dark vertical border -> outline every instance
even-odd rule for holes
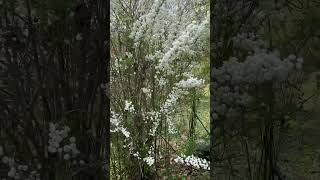
[[[102,122],[104,129],[104,133],[101,133],[101,139],[105,140],[105,146],[106,146],[104,154],[104,158],[103,162],[105,162],[103,173],[103,176],[99,178],[110,179],[110,150],[110,97],[109,92],[110,85],[109,87],[110,81],[110,24],[110,1],[104,0],[97,0],[97,14],[99,30],[100,34],[99,33],[100,38],[98,40],[98,51],[100,55],[100,60],[103,66],[99,68],[103,73],[100,74],[105,74],[105,76],[101,77],[103,86],[102,85],[101,89],[102,109],[105,109]]]
[[[212,103],[213,99],[213,94],[214,94],[212,86],[211,87],[213,80],[212,73],[212,69],[214,66],[214,61],[213,63],[214,58],[213,55],[214,47],[213,49],[214,37],[214,10],[215,0],[210,0],[210,178],[213,179],[214,175],[214,155],[213,151],[214,137],[214,131],[215,123],[212,117],[213,111]]]
[[[106,69],[105,84],[106,84],[105,88],[106,88],[104,95],[106,96],[105,103],[105,113],[106,113],[105,117],[106,135],[105,133],[106,141],[106,147],[107,145],[106,152],[106,172],[105,176],[108,177],[105,179],[110,179],[110,145],[111,141],[110,136],[110,94],[109,96],[110,88],[110,1],[103,0],[99,0],[105,4],[106,10],[105,18],[103,21],[105,22],[105,26],[106,37],[104,53],[105,51],[106,53],[105,65]]]
[[[221,15],[223,14],[223,9],[219,6],[221,6],[221,0],[210,0],[210,134],[210,169],[210,176],[212,180],[214,177],[214,162],[216,161],[214,151],[215,138],[214,131],[217,126],[218,126],[216,121],[214,120],[213,116],[214,112],[214,108],[212,105],[213,100],[215,94],[214,90],[212,86],[212,82],[214,81],[213,72],[214,68],[218,68],[218,67],[222,66],[223,58],[223,53],[222,51],[217,45],[223,33],[221,27],[220,27],[222,19]]]
[[[102,109],[105,109],[102,122],[105,131],[101,134],[101,139],[105,141],[105,146],[106,146],[104,154],[104,158],[103,162],[105,162],[103,173],[103,176],[99,177],[101,179],[110,179],[109,162],[110,164],[110,98],[109,93],[110,73],[110,14],[110,1],[102,0],[97,0],[97,14],[99,30],[100,34],[99,33],[100,38],[98,40],[98,51],[100,55],[100,60],[103,66],[99,69],[105,73],[100,73],[106,75],[102,77],[101,76],[103,85],[101,89]]]

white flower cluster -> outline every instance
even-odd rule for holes
[[[150,12],[140,17],[139,20],[134,23],[132,31],[129,37],[134,40],[136,46],[139,45],[140,40],[141,40],[146,32],[144,32],[150,28],[147,27],[151,25],[152,24],[153,24],[155,17],[156,19],[157,12],[161,6],[161,2],[159,0],[155,0],[150,10]]]
[[[147,61],[151,61],[152,62],[158,59],[162,58],[163,54],[162,52],[158,50],[159,51],[157,51],[153,54],[149,54],[145,56],[145,58]]]
[[[254,50],[253,54],[246,57],[244,61],[241,61],[237,58],[231,57],[229,61],[224,62],[223,66],[218,68],[214,68],[212,73],[214,80],[211,85],[215,93],[214,99],[211,106],[214,107],[214,112],[211,118],[217,119],[221,117],[236,118],[240,112],[238,111],[240,107],[249,107],[250,103],[254,101],[254,97],[249,93],[251,89],[261,85],[268,85],[276,90],[277,85],[285,83],[287,81],[290,74],[295,71],[301,69],[303,61],[303,58],[298,58],[294,55],[290,55],[282,60],[278,51],[268,51],[263,49],[264,43],[260,41],[256,42],[252,39],[256,38],[252,33],[247,42],[251,42],[245,47],[249,49]]]
[[[167,80],[163,78],[160,78],[158,81],[159,86],[162,87],[166,85],[167,84]]]
[[[164,103],[160,108],[160,112],[159,113],[165,116],[167,120],[169,134],[173,134],[177,133],[177,131],[174,124],[171,120],[171,114],[175,109],[175,107],[179,99],[180,98],[184,95],[188,95],[189,94],[188,90],[192,88],[196,88],[200,87],[204,84],[204,80],[196,78],[190,77],[186,80],[182,80],[177,83],[176,83],[168,97]],[[160,120],[157,118],[153,125],[154,125],[151,132],[154,134],[157,127],[159,123],[156,121]]]
[[[145,56],[148,61],[160,60],[156,68],[170,74],[175,73],[169,64],[181,55],[186,53],[191,55],[195,46],[195,42],[204,32],[204,30],[209,30],[208,26],[209,22],[209,12],[205,12],[201,13],[204,18],[203,22],[192,21],[190,24],[190,18],[194,19],[194,14],[190,14],[182,16],[175,8],[175,7],[180,5],[173,1],[163,1],[155,0],[150,9],[145,7],[141,7],[146,13],[139,17],[139,19],[134,22],[132,30],[129,37],[134,40],[136,46],[138,46],[141,42],[146,41],[153,46],[157,48],[155,52],[151,52]],[[195,12],[187,12],[191,13]]]
[[[168,130],[168,134],[173,134],[171,135],[176,134],[178,133],[178,130],[177,130],[175,122],[174,122],[172,117],[171,116],[167,116],[167,120]]]
[[[173,87],[171,92],[168,96],[168,97],[164,103],[160,110],[160,113],[169,115],[171,111],[176,104],[179,98],[184,94],[188,94],[188,92],[183,90],[183,89],[177,87]]]
[[[158,126],[160,122],[160,114],[161,113],[157,112],[152,111],[154,112],[149,112],[145,113],[145,114],[144,118],[147,119],[149,119],[152,123],[152,128],[150,128],[149,135],[154,136],[155,136],[156,131]]]
[[[192,88],[194,88],[202,86],[204,84],[204,80],[191,77],[190,78],[186,80],[182,80],[177,83],[176,82],[176,86],[172,88],[172,90],[164,104],[161,108],[160,112],[166,114],[170,114],[171,109],[174,107],[178,100],[182,95],[187,95],[189,94],[188,90]]]
[[[153,146],[151,146],[148,151],[147,156],[143,158],[143,160],[146,164],[147,162],[147,165],[151,166],[154,165],[155,161],[154,156],[154,150]],[[162,158],[161,154],[159,154],[159,158]]]
[[[9,172],[8,170],[7,176],[10,178],[20,180],[18,179],[33,180],[40,180],[40,175],[37,170],[33,170],[31,169],[33,168],[26,164],[22,164],[15,160],[15,159],[4,155],[3,147],[0,144],[0,152],[1,162],[5,165],[9,167]],[[36,168],[39,169],[41,169],[41,165],[39,164],[37,164]]]
[[[204,80],[202,79],[194,78],[192,77],[186,80],[182,80],[176,84],[179,87],[187,89],[199,87],[203,85],[204,84]]]
[[[112,59],[114,59],[112,69],[112,71],[114,71],[118,73],[119,73],[119,70],[121,66],[123,60],[122,59],[122,58],[113,57]],[[121,67],[124,68],[126,67]]]
[[[233,58],[229,61],[225,62],[224,66],[218,69],[213,69],[213,75],[219,83],[229,82],[232,84],[261,84],[267,81],[278,82],[285,81],[288,76],[289,72],[293,71],[294,64],[291,62],[286,60],[282,61],[279,56],[274,53],[259,53],[248,57],[244,62],[239,62],[237,58]]]
[[[133,57],[132,53],[128,52],[125,52],[125,54],[129,59],[133,58]]]
[[[255,52],[251,55],[247,56],[243,63],[237,57],[231,57],[229,61],[225,62],[223,66],[218,69],[213,68],[213,75],[218,83],[228,82],[232,84],[259,84],[263,83],[267,81],[277,82],[281,82],[286,80],[290,72],[296,69],[301,69],[303,60],[302,58],[298,58],[294,55],[290,55],[286,58],[282,60],[278,51],[269,51],[265,48],[265,44],[261,39],[254,40],[251,36],[255,37],[255,34],[250,34],[249,39],[247,36],[241,35],[240,37],[245,39],[241,40],[247,42],[247,46],[248,50],[252,50]]]
[[[17,170],[16,168],[12,167],[11,167],[8,173],[8,177],[10,177],[16,179],[21,179],[21,175],[20,174]],[[26,167],[28,166],[21,167],[21,171],[22,169],[23,168],[23,170],[25,171],[28,169],[26,168],[23,167]]]
[[[115,112],[111,111],[111,115],[110,122],[113,127],[114,128],[109,131],[114,132],[121,132],[125,137],[129,138],[130,136],[130,132],[127,131],[127,129],[120,125],[121,118],[120,115],[116,114]]]
[[[198,169],[210,170],[210,162],[205,159],[199,158],[193,155],[189,156],[182,155],[180,156],[176,156],[178,157],[174,158],[174,162],[178,163],[179,164],[188,165],[186,166],[191,166]]]
[[[133,156],[139,159],[141,159],[140,156],[139,152],[134,152],[136,153],[132,153]]]
[[[63,140],[64,139],[68,137],[68,133],[70,130],[70,128],[66,126],[62,130],[58,130],[56,126],[57,126],[56,124],[52,123],[50,123],[49,126],[49,132],[50,130],[49,137],[49,144],[48,151],[51,153],[53,153],[57,152],[60,147],[60,144]]]
[[[172,47],[167,51],[165,53],[162,58],[162,59],[159,60],[159,63],[156,68],[163,70],[169,73],[173,73],[171,68],[170,63],[178,57],[183,53],[186,52],[191,53],[192,51],[192,46],[202,33],[208,23],[208,18],[205,18],[207,19],[200,24],[198,24],[194,21],[186,27],[186,30],[172,43]]]
[[[125,100],[125,109],[124,107],[125,111],[131,112],[134,112],[135,110],[135,109],[131,101],[129,101]]]
[[[143,159],[141,160],[144,161],[146,163],[147,163],[148,166],[150,166],[154,165],[155,160],[153,156],[154,154],[153,150],[154,150],[152,146],[151,146],[146,157],[142,158],[141,157],[140,153],[139,152],[135,152],[131,149],[132,150],[131,153],[133,156],[139,160]],[[159,157],[161,158],[162,156],[160,155]]]
[[[63,154],[63,159],[65,160],[69,160],[78,156],[80,152],[77,148],[76,145],[76,138],[72,136],[73,137],[69,137],[69,141],[66,141],[67,138],[68,140],[68,134],[70,130],[70,128],[66,126],[62,127],[64,128],[59,129],[58,125],[53,123],[50,123],[49,128],[49,143],[48,150],[50,153],[54,153],[58,152],[60,154],[64,153]],[[60,143],[63,143],[63,146],[61,146],[62,144]]]
[[[77,41],[81,41],[83,38],[81,33],[77,33],[76,38]]]
[[[152,166],[153,165],[155,161],[153,157],[146,157],[142,159],[144,160],[142,161],[144,161],[150,166]]]
[[[241,48],[247,50],[260,51],[261,49],[265,49],[267,48],[267,44],[256,35],[257,34],[251,33],[239,33],[238,35],[232,38],[234,47],[239,48]]]
[[[248,107],[253,100],[251,96],[249,95],[244,91],[243,91],[239,88],[237,86],[234,88],[227,86],[223,86],[219,87],[215,86],[214,89],[215,94],[216,94],[212,103],[212,107],[214,108],[214,112],[212,115],[212,119],[217,119],[221,116],[227,116],[228,118],[237,117],[238,114],[239,116],[238,108],[244,107]]]
[[[2,163],[8,166],[9,168],[9,172],[8,170],[7,176],[10,178],[20,180],[18,179],[35,180],[40,180],[40,175],[36,170],[30,171],[29,171],[30,169],[28,165],[24,164],[18,164],[15,160],[14,158],[10,158],[10,157],[5,156],[3,157],[2,158]],[[42,167],[38,165],[38,169],[40,169]]]
[[[150,99],[151,95],[151,90],[147,88],[142,88],[142,92],[148,96],[146,97],[149,97]]]

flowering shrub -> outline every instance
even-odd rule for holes
[[[124,177],[139,177],[138,173],[141,172],[147,176],[153,173],[159,165],[171,154],[166,146],[170,145],[170,137],[176,136],[180,130],[177,125],[182,122],[177,122],[176,117],[181,106],[185,106],[191,103],[194,97],[201,92],[208,82],[198,77],[195,72],[209,57],[204,51],[208,51],[209,14],[207,1],[187,1],[157,0],[147,1],[143,0],[132,3],[112,0],[111,33],[112,44],[111,51],[112,60],[111,75],[111,86],[112,102],[111,109],[114,113],[114,118],[111,119],[112,127],[112,145],[115,149],[112,153],[114,158],[114,175],[123,172],[117,163],[122,167],[130,167],[133,172],[125,172],[120,176]],[[131,15],[123,17],[123,13]]]

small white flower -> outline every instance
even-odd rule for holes
[[[8,176],[12,178],[16,175],[16,169],[15,168],[11,168],[9,172],[8,171]]]
[[[23,165],[22,169],[23,171],[27,171],[28,170],[28,166],[27,165]]]
[[[142,88],[143,93],[147,94],[151,92],[151,90],[147,88]]]
[[[135,110],[135,109],[131,101],[127,101],[126,99],[125,104],[125,110],[130,112],[134,112]]]
[[[72,138],[71,136],[69,140],[71,143],[75,143],[76,142],[76,138],[72,136]]]
[[[295,58],[297,57],[293,54],[291,54],[287,57],[291,60],[297,59]]]
[[[29,31],[27,27],[25,30],[24,28],[23,35],[27,37],[29,36]]]
[[[76,40],[79,41],[80,41],[84,38],[82,38],[82,34],[80,33],[79,32],[76,36]]]
[[[303,58],[297,58],[297,62],[299,63],[303,63]]]
[[[149,166],[152,166],[154,163],[154,158],[152,157],[147,157],[143,159]]]
[[[54,132],[56,129],[56,125],[54,123],[50,122],[49,127],[50,132]]]
[[[2,159],[2,161],[5,165],[6,164],[9,162],[9,158],[6,156],[5,155]]]
[[[130,138],[130,132],[128,132],[125,128],[121,128],[121,131],[124,136],[128,138],[129,136]]]
[[[70,155],[69,154],[65,154],[63,158],[65,159],[63,160],[69,160],[70,159]]]
[[[127,52],[125,53],[128,58],[132,58],[134,56],[129,52]]]

